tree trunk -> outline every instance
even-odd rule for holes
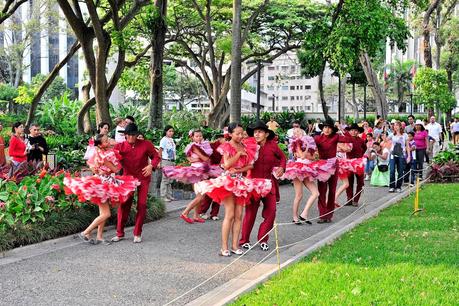
[[[231,87],[230,122],[240,122],[241,116],[241,63],[242,51],[241,28],[241,20],[242,0],[233,0],[233,13],[232,36],[232,48],[231,71]],[[261,90],[258,87],[257,90]]]
[[[448,88],[451,93],[455,96],[454,88],[453,83],[453,71],[452,71],[448,69],[446,70],[447,74],[447,78]],[[449,109],[446,113],[447,122],[451,122],[452,116],[452,108],[450,111]]]
[[[325,97],[324,97],[323,78],[323,72],[324,74],[323,70],[318,76],[318,86],[320,99],[322,107],[322,110],[325,120],[330,119],[328,120],[332,120],[332,119],[329,115],[329,109],[326,103]]]
[[[45,92],[55,79],[58,75],[61,68],[68,63],[68,62],[73,56],[80,47],[80,44],[77,42],[75,42],[69,51],[65,58],[64,58],[57,64],[55,66],[51,72],[47,77],[38,90],[33,99],[30,106],[26,123],[26,127],[28,128],[34,119],[35,112],[42,97]]]
[[[439,4],[441,0],[431,0],[431,2],[427,10],[424,15],[422,24],[423,32],[424,59],[425,65],[426,67],[431,68],[433,67],[432,58],[431,46],[430,41],[430,21],[431,15],[435,9],[436,9]]]
[[[378,81],[377,76],[373,68],[369,57],[366,52],[360,54],[359,59],[366,77],[368,85],[371,88],[375,102],[377,113],[385,120],[387,116],[387,101],[386,96]]]
[[[359,118],[359,111],[357,102],[356,97],[356,84],[354,83],[352,83],[352,105],[354,116],[354,121],[357,122],[358,122]]]
[[[224,127],[228,120],[230,116],[228,116],[230,107],[230,105],[227,98],[225,96],[221,101],[216,104],[216,105],[208,115],[208,126],[212,128],[217,129]]]
[[[166,20],[167,12],[167,0],[155,0],[155,7],[160,12],[155,23],[155,27],[152,31],[151,43],[152,47],[150,66],[150,77],[151,81],[150,96],[150,113],[148,125],[149,129],[162,127],[162,117],[164,100],[163,89],[163,62],[165,39],[167,28]]]
[[[436,22],[434,39],[436,47],[435,62],[435,66],[437,70],[440,69],[441,59],[441,54],[442,44],[440,35],[441,17],[441,3],[437,6],[436,13],[436,17],[435,24]]]

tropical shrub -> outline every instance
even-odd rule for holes
[[[58,134],[74,137],[77,123],[77,115],[82,105],[81,101],[71,99],[67,93],[65,94],[40,104],[36,113],[37,122],[44,128],[53,130]]]
[[[0,180],[0,251],[2,251],[16,247],[79,232],[88,226],[98,214],[97,206],[79,202],[75,195],[65,195],[63,187],[63,179],[66,174],[62,171],[53,175],[43,170],[39,175],[26,177],[18,185],[12,181]],[[147,212],[146,221],[157,220],[165,215],[165,207],[163,202],[159,199],[149,196],[147,204]],[[116,224],[116,208],[114,208],[108,224]],[[128,221],[128,225],[132,225],[136,211],[133,209]]]

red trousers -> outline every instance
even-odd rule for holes
[[[275,189],[276,195],[276,201],[277,203],[280,202],[280,194],[279,183],[277,179],[272,179],[273,185]]]
[[[209,196],[205,195],[204,198],[201,203],[200,208],[198,212],[199,214],[203,214],[207,213],[208,210],[211,205],[212,205],[211,211],[210,214],[211,217],[218,216],[220,205],[219,203],[213,201]]]
[[[137,204],[137,213],[135,219],[134,236],[141,236],[143,226],[146,214],[147,208],[147,198],[149,186],[150,181],[141,181],[141,185],[137,187],[137,196],[138,199]],[[124,237],[125,234],[124,229],[130,213],[134,197],[134,193],[126,202],[120,205],[118,209],[117,224],[117,237]]]
[[[250,242],[250,235],[254,225],[260,203],[263,202],[263,208],[262,213],[263,221],[260,225],[258,233],[257,240],[261,242],[267,242],[269,237],[267,234],[273,227],[275,219],[276,213],[276,192],[271,192],[265,197],[257,201],[253,201],[245,207],[245,215],[243,219],[242,228],[242,233],[241,238],[239,242],[240,245]]]
[[[361,195],[361,192],[359,192],[363,189],[364,183],[364,174],[360,175],[359,175],[352,173],[348,176],[349,186],[346,190],[347,198],[348,202],[353,202],[358,203]],[[354,195],[354,191],[353,193],[354,187],[354,177],[356,177],[357,181],[356,194],[357,194],[353,200]]]
[[[325,182],[318,181],[318,187],[319,195],[318,202],[319,214],[321,219],[326,219],[331,220],[333,216],[333,212],[335,205],[335,197],[338,177],[335,173],[335,175],[331,176],[329,180]],[[327,187],[328,189],[328,200],[327,197]]]

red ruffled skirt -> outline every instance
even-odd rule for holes
[[[131,176],[119,176],[93,175],[95,176],[79,177],[74,178],[70,177],[64,177],[64,189],[66,194],[73,194],[77,195],[79,201],[82,202],[88,201],[97,205],[108,202],[109,201],[111,205],[124,204],[140,184],[138,180]]]
[[[190,166],[165,166],[162,170],[165,176],[174,180],[181,182],[185,184],[194,184],[201,181],[221,175],[224,171],[217,165],[210,165],[206,163],[197,163]]]
[[[214,201],[218,203],[223,203],[224,200],[230,196],[234,195],[235,199],[237,205],[242,205],[244,206],[249,204],[251,199],[258,199],[264,197],[272,191],[272,181],[269,179],[253,178],[249,178],[241,176],[223,175],[216,178],[203,181],[196,184],[196,193],[206,194]]]
[[[307,160],[289,161],[287,164],[286,169],[283,175],[280,179],[294,180],[297,179],[301,181],[305,179],[309,179],[310,181],[317,180],[324,182],[328,180],[331,176],[335,174],[336,166],[336,159],[332,157],[332,159],[312,161]],[[275,173],[276,167],[273,172],[273,174]]]
[[[338,164],[337,173],[339,178],[342,179],[346,178],[351,174],[349,173],[354,173],[358,175],[363,175],[365,170],[366,158],[362,157],[361,158],[357,158],[349,159],[338,158]]]

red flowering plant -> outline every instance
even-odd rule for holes
[[[22,179],[19,184],[11,180],[0,180],[0,229],[7,226],[13,227],[19,222],[23,224],[32,223],[39,221],[45,221],[47,215],[53,212],[65,211],[74,207],[79,207],[83,204],[78,202],[75,196],[67,196],[63,191],[63,184],[64,172],[57,175],[52,175],[43,170],[36,176],[28,176]]]

